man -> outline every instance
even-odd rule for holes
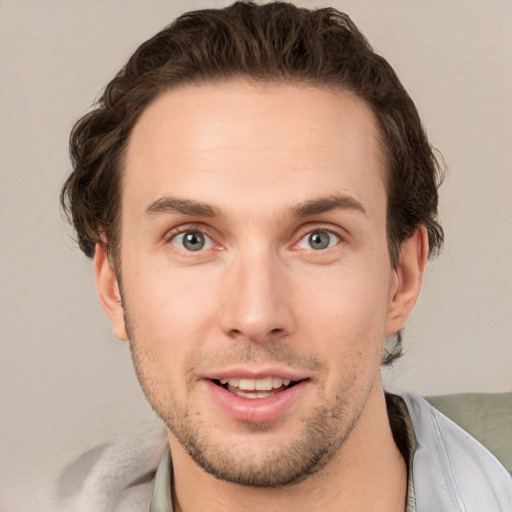
[[[189,12],[141,46],[108,87],[96,107],[76,124],[71,137],[73,172],[63,188],[63,203],[72,216],[81,249],[93,259],[100,299],[119,339],[129,341],[136,372],[147,399],[166,425],[168,443],[156,476],[151,511],[370,510],[389,511],[475,510],[506,511],[512,507],[512,487],[508,473],[486,450],[418,397],[385,395],[379,369],[400,355],[401,330],[414,306],[428,255],[437,253],[444,239],[437,217],[439,169],[416,110],[389,64],[374,52],[348,17],[332,9],[311,11],[276,2],[262,6],[239,2],[226,9]]]

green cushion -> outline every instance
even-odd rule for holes
[[[441,412],[464,429],[482,444],[501,461],[512,475],[512,392],[505,393],[466,393],[436,396],[428,396],[424,398]]]

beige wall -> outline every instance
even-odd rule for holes
[[[126,346],[116,341],[97,302],[90,263],[76,250],[58,209],[58,191],[68,172],[67,137],[74,120],[82,113],[135,47],[185,8],[221,5],[227,2],[144,0],[0,0],[0,207],[1,211],[0,336],[0,411],[0,510],[28,510],[26,478],[34,479],[36,489],[68,459],[111,434],[153,417],[136,384]],[[450,169],[442,194],[441,214],[448,238],[443,256],[431,264],[417,309],[407,329],[405,340],[407,355],[385,379],[394,388],[426,393],[512,390],[512,4],[509,0],[387,1],[334,0],[330,3],[350,13],[376,48],[392,63],[416,102],[434,145],[442,151]],[[301,2],[321,6],[325,2]]]

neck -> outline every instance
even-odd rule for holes
[[[189,512],[203,510],[218,512],[229,510],[240,510],[243,503],[243,511],[252,512],[264,510],[271,512],[290,510],[295,512],[318,511],[326,512],[342,510],[348,512],[376,510],[380,512],[403,512],[405,508],[407,485],[407,471],[405,462],[394,441],[389,424],[383,391],[379,384],[372,393],[356,425],[338,452],[326,466],[299,483],[277,488],[257,488],[238,485],[216,479],[194,463],[173,436],[169,435],[175,478],[173,492],[175,512]]]

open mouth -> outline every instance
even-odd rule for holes
[[[256,423],[270,422],[287,415],[298,404],[308,403],[310,377],[286,374],[277,376],[270,373],[255,375],[245,375],[237,368],[232,375],[219,373],[208,377],[204,379],[209,395],[220,408],[222,412],[232,419],[243,422]]]
[[[255,399],[269,398],[292,387],[302,381],[295,381],[288,379],[284,379],[276,377],[267,377],[265,378],[255,379],[225,378],[212,380],[215,384],[240,397],[244,398]]]

